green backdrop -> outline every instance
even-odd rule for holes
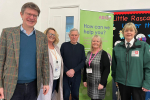
[[[85,49],[85,50],[86,55],[89,50],[90,50],[91,42],[91,38],[96,34],[100,36],[102,38],[103,44],[102,46],[105,51],[111,55],[112,55],[113,38],[113,23],[114,17],[113,13],[98,12],[94,11],[80,10],[80,43],[84,45]],[[110,74],[108,78],[108,83],[106,89],[106,95],[104,100],[112,100],[112,78]],[[83,82],[81,81],[80,89],[79,100],[91,100],[87,95],[87,89],[83,86]]]

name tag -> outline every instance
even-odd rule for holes
[[[131,56],[134,57],[139,57],[139,51],[137,49],[136,51],[132,51]]]
[[[86,68],[86,72],[88,73],[92,73],[92,68]]]
[[[57,64],[56,63],[55,72],[58,72],[60,69],[59,65]]]

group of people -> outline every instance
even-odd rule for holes
[[[102,47],[102,40],[100,36],[94,35],[91,41],[91,50],[88,52],[86,58],[85,55],[84,46],[77,42],[79,37],[79,31],[75,28],[71,29],[69,34],[70,40],[69,42],[65,42],[62,44],[60,50],[57,45],[59,41],[59,36],[57,32],[54,28],[49,28],[45,30],[44,34],[34,28],[35,24],[37,23],[37,19],[40,13],[39,7],[35,3],[29,2],[23,5],[20,13],[23,23],[17,27],[3,29],[0,40],[0,99],[13,100],[69,100],[70,95],[71,93],[72,100],[79,100],[79,89],[81,81],[81,69],[84,68],[83,73],[83,84],[87,89],[87,93],[91,100],[101,100],[105,98],[107,81],[108,76],[110,72],[110,61],[107,53]],[[131,93],[134,100],[144,100],[146,91],[150,90],[150,49],[148,43],[133,39],[137,32],[136,26],[132,23],[127,23],[124,27],[122,31],[126,41],[120,43],[115,46],[113,50],[112,67],[112,76],[114,80],[119,87],[120,92],[121,96],[121,100],[131,100]]]
[[[69,100],[70,94],[71,91],[72,100],[79,100],[79,88],[81,80],[81,70],[84,66],[85,61],[85,57],[84,46],[80,44],[77,42],[78,40],[79,35],[78,30],[74,28],[70,30],[70,35],[69,33],[70,41],[71,42],[66,42],[62,44],[60,50],[59,48],[57,45],[57,44],[59,41],[58,35],[56,30],[53,28],[49,28],[45,30],[44,34],[46,34],[48,41],[48,54],[47,54],[49,57],[49,90],[47,94],[43,94],[43,89],[45,88],[41,88],[39,95],[37,100]]]
[[[69,35],[70,41],[62,44],[60,50],[57,45],[59,41],[58,32],[53,28],[49,28],[45,30],[44,34],[34,28],[35,24],[37,23],[37,19],[40,13],[39,7],[35,3],[29,2],[23,5],[20,13],[23,23],[17,27],[7,28],[3,29],[0,40],[0,99],[13,100],[69,100],[70,95],[71,93],[72,100],[79,100],[79,89],[81,81],[81,70],[83,67],[86,71],[88,65],[89,67],[88,61],[90,61],[90,67],[88,71],[89,73],[84,72],[84,86],[87,87],[90,94],[89,96],[93,99],[104,98],[105,93],[106,89],[105,89],[107,82],[107,78],[110,70],[109,68],[110,66],[108,57],[106,52],[102,48],[102,42],[101,38],[96,34],[92,39],[91,51],[88,54],[87,61],[85,55],[84,46],[77,42],[79,37],[79,31],[75,28],[71,29]],[[92,80],[97,83],[91,87],[89,83]],[[95,67],[95,69],[90,70],[90,68]],[[99,96],[99,94],[103,94],[103,96]],[[92,89],[96,90],[92,92]],[[98,93],[95,95],[95,91]],[[84,64],[86,60],[86,65]],[[99,68],[102,66],[102,69]],[[96,73],[97,74],[91,74]]]

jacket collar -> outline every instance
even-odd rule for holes
[[[141,45],[139,40],[135,39],[135,40],[132,47],[130,48],[141,48]],[[118,44],[125,47],[125,40],[120,43]]]

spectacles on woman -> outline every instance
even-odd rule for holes
[[[54,36],[55,38],[55,34],[49,33],[47,33],[51,36]]]

